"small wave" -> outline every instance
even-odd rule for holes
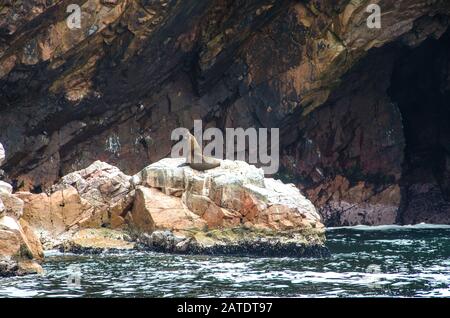
[[[420,230],[427,229],[450,229],[450,225],[438,224],[433,224],[419,223],[421,224],[407,225],[379,225],[375,226],[361,225],[352,226],[336,227],[331,227],[326,229],[326,231],[344,230],[365,231],[385,231],[396,230],[394,231],[401,230],[412,230],[416,229]]]
[[[359,226],[328,229],[327,235],[332,257],[323,259],[261,258],[189,255],[177,255],[143,251],[131,251],[121,254],[69,254],[54,250],[45,251],[46,261],[42,264],[46,274],[14,277],[0,279],[0,297],[196,297],[375,297],[448,297],[450,290],[450,258],[448,225],[419,224],[411,226]],[[80,285],[76,287],[66,282],[74,277],[78,277]],[[74,264],[78,266],[76,271],[71,269]]]
[[[56,249],[51,249],[53,250],[46,250],[44,251],[44,255],[47,259],[47,257],[60,256],[64,255],[65,254]]]

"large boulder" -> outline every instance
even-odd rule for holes
[[[134,192],[129,181],[131,177],[124,174],[117,168],[100,161],[96,161],[85,169],[71,173],[63,177],[57,184],[53,186],[49,194],[44,193],[34,194],[27,192],[18,192],[14,194],[25,202],[23,219],[27,221],[45,244],[45,248],[52,248],[59,245],[77,231],[84,228],[119,227],[125,222],[121,216],[124,210],[130,210]]]
[[[52,191],[60,190],[72,186],[76,189],[81,199],[85,200],[92,208],[91,217],[83,221],[82,227],[103,227],[111,225],[112,215],[116,217],[121,215],[123,211],[131,208],[130,203],[130,192],[133,190],[130,182],[131,177],[125,174],[116,167],[100,161],[96,161],[85,169],[71,173],[63,177],[60,182],[53,186]]]
[[[131,189],[130,177],[122,172],[118,168],[101,161],[96,161],[85,169],[73,172],[61,178],[61,179],[56,185],[52,187],[52,192],[72,186],[76,189],[81,197],[89,202],[93,207],[104,208],[108,206],[113,205],[123,199],[125,195],[129,193]]]
[[[14,194],[24,201],[24,209],[22,218],[30,224],[39,235],[43,232],[47,232],[50,234],[58,234],[65,231],[66,227],[64,223],[62,215],[56,212],[61,210],[54,211],[51,207],[57,205],[55,201],[53,205],[49,196],[46,193],[34,194],[27,192],[18,192]]]
[[[315,254],[321,256],[327,254],[324,246],[324,228],[319,216],[311,202],[305,198],[293,184],[285,184],[278,180],[265,178],[262,170],[241,161],[222,160],[220,166],[206,171],[197,171],[183,164],[185,160],[168,158],[148,166],[131,179],[137,190],[132,211],[125,217],[132,228],[140,232],[139,241],[145,246],[158,250],[188,253],[224,253],[302,256]]]
[[[0,180],[0,193],[2,193],[11,194],[13,190],[12,186],[9,184],[5,182]]]
[[[202,230],[207,224],[199,216],[187,209],[180,199],[176,197],[166,195],[158,190],[153,188],[137,187],[134,204],[131,216],[132,218],[132,225],[142,232],[152,232],[155,230],[163,230],[167,229],[175,231],[192,230]]]
[[[36,237],[31,229],[26,222],[20,222],[9,216],[0,217],[0,276],[18,275],[34,273],[41,273],[42,269],[39,263],[44,259],[43,250],[38,238]]]
[[[33,259],[37,260],[38,261],[42,261],[44,258],[44,253],[42,245],[38,237],[34,232],[33,230],[25,220],[21,219],[20,219],[18,223],[20,226],[22,230],[22,234]]]
[[[94,214],[94,209],[85,199],[81,198],[75,187],[68,186],[64,189],[53,192],[50,196],[44,193],[38,194],[34,194],[27,192],[16,192],[15,196],[21,198],[24,203],[24,207],[22,219],[29,223],[35,232],[40,238],[46,248],[52,248],[61,243],[61,241],[67,234],[80,228],[98,224],[98,217]]]
[[[278,180],[265,178],[263,170],[242,161],[235,161],[223,160],[220,167],[204,171],[198,171],[186,166],[181,166],[185,159],[175,159],[167,158],[149,166],[133,177],[134,183],[160,190],[167,195],[172,195],[172,202],[179,196],[185,206],[196,215],[204,218],[211,228],[224,226],[227,221],[236,222],[250,226],[275,230],[287,230],[306,227],[321,228],[320,217],[311,202],[305,198],[293,184],[285,184]],[[159,196],[158,192],[153,191],[153,197]],[[136,205],[133,214],[137,213]]]
[[[5,182],[0,181],[0,276],[21,275],[25,274],[40,273],[43,271],[39,263],[43,260],[44,256],[43,249],[40,240],[26,221],[21,218],[23,214],[24,205],[24,201],[12,193],[12,186]],[[5,158],[4,147],[0,144],[0,166]]]
[[[20,198],[12,194],[0,191],[0,201],[3,201],[4,211],[2,212],[0,207],[0,215],[3,213],[8,216],[10,216],[16,219],[17,221],[21,217],[23,213],[24,203]]]

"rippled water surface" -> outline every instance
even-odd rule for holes
[[[93,256],[65,255],[54,252],[48,253],[44,266],[45,274],[20,277],[0,278],[0,297],[194,297],[231,296],[235,297],[258,296],[285,297],[338,297],[383,296],[450,297],[450,227],[420,225],[409,227],[357,227],[333,229],[327,232],[328,246],[333,256],[328,259],[311,259],[187,256],[136,252],[117,255],[103,255]]]

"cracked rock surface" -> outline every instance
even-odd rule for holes
[[[17,190],[38,193],[47,190],[63,176],[86,167],[98,160],[113,164],[126,174],[133,175],[149,164],[167,156],[171,148],[170,132],[177,127],[192,128],[193,119],[202,119],[205,127],[280,127],[281,176],[297,185],[316,206],[327,225],[379,224],[432,222],[450,223],[449,200],[450,166],[448,129],[443,120],[448,117],[450,78],[448,44],[450,5],[448,0],[378,0],[382,14],[381,29],[367,27],[367,6],[373,1],[283,0],[154,0],[31,0],[27,1],[4,1],[0,6],[0,141],[8,152],[4,163],[0,147],[0,176]],[[66,22],[68,4],[78,4],[81,9],[81,28],[70,29]]]

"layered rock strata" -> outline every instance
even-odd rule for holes
[[[424,222],[449,223],[449,163],[448,135],[443,118],[448,118],[449,79],[448,56],[450,3],[446,0],[357,0],[253,0],[247,1],[213,0],[206,1],[186,0],[34,1],[6,1],[0,8],[0,139],[8,151],[5,180],[19,190],[37,193],[47,190],[62,176],[85,167],[97,160],[109,162],[130,175],[168,155],[171,146],[170,131],[181,126],[191,128],[193,119],[203,119],[205,127],[279,127],[281,131],[282,166],[284,174],[297,184],[316,205],[327,225],[414,223]],[[66,19],[68,4],[79,5],[82,13],[81,28],[69,29]],[[380,28],[369,27],[367,20],[373,12],[367,9],[372,4],[378,4],[381,13]]]

